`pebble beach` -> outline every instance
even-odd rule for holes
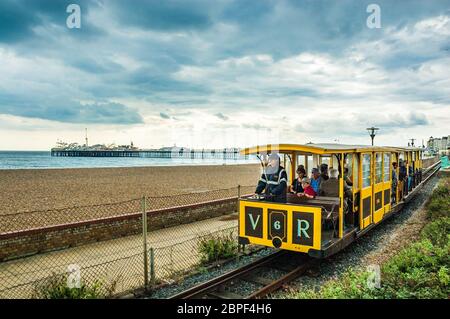
[[[66,169],[46,169],[0,170],[0,215],[28,211],[63,208],[73,206],[112,203],[147,196],[162,196],[201,192],[204,191],[237,187],[238,184],[247,186],[256,185],[259,176],[260,168],[258,164],[244,164],[242,165],[210,165],[188,166],[136,167],[116,168],[88,168]]]

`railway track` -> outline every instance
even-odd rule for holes
[[[178,294],[172,296],[168,299],[250,299],[261,298],[280,288],[285,284],[299,277],[316,264],[317,260],[307,256],[287,251],[276,251],[276,252],[213,279],[193,287]],[[242,289],[243,285],[246,289]]]

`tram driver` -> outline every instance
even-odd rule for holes
[[[261,195],[264,191],[265,199],[276,202],[286,202],[287,178],[287,174],[284,168],[280,163],[280,159],[278,155],[273,152],[269,157],[267,166],[263,168],[263,172],[259,181],[257,187],[255,191],[255,195]]]

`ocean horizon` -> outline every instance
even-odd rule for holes
[[[199,159],[179,158],[175,159],[161,158],[131,157],[52,157],[50,151],[9,151],[5,150],[0,152],[0,170],[29,169],[53,169],[76,168],[102,168],[125,167],[171,166],[194,165],[230,165],[258,163],[257,159],[240,160],[226,159]]]

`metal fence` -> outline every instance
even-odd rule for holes
[[[101,296],[109,296],[131,291],[136,288],[169,282],[201,265],[202,256],[199,250],[199,240],[209,236],[232,236],[237,240],[237,218],[236,209],[218,217],[210,218],[205,214],[206,219],[190,223],[148,231],[146,219],[149,211],[154,210],[196,204],[224,198],[236,198],[241,194],[247,194],[255,190],[253,186],[240,187],[203,192],[159,197],[146,197],[118,203],[100,205],[73,207],[64,209],[28,212],[0,216],[0,235],[29,228],[50,226],[90,220],[105,217],[141,213],[142,233],[133,235],[20,258],[0,263],[0,298],[40,298],[56,281],[65,286],[66,281],[80,276],[80,282],[88,287],[97,286]]]
[[[36,211],[28,211],[9,214],[0,214],[0,234],[36,228],[53,226],[94,220],[102,218],[121,216],[141,212],[141,203],[142,197],[134,199],[112,203],[105,203],[96,205],[76,206],[59,209],[44,210]],[[239,187],[199,192],[162,196],[146,196],[147,200],[146,206],[149,211],[154,210],[197,204],[214,200],[237,197],[239,192],[246,194],[254,191],[254,186],[241,186]]]

